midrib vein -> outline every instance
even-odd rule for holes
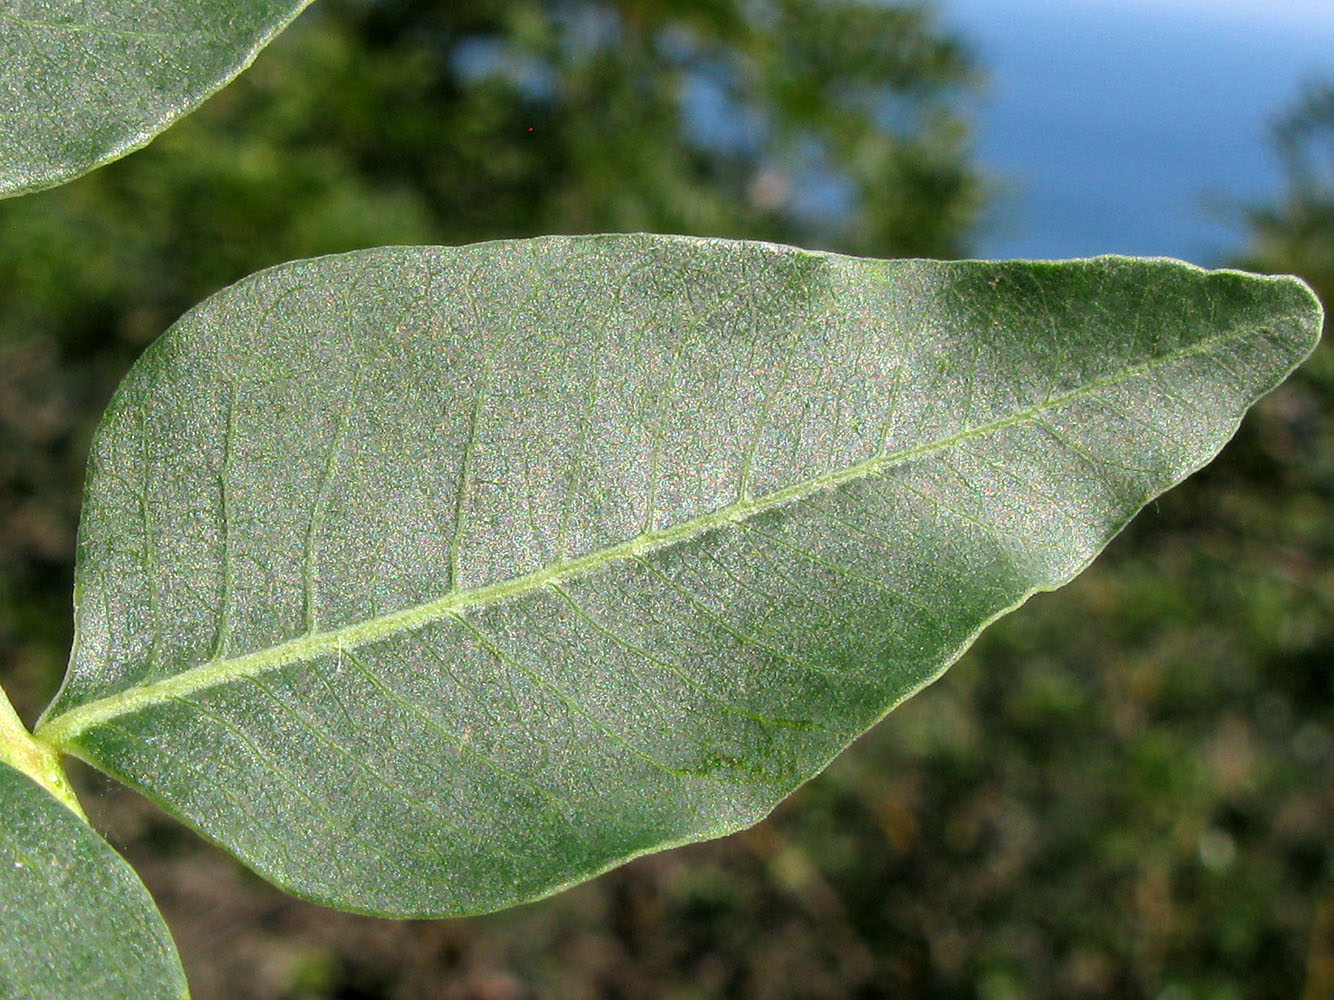
[[[794,504],[812,495],[876,475],[892,467],[964,442],[1036,419],[1043,414],[1114,385],[1199,354],[1251,332],[1243,326],[1104,377],[1004,417],[890,454],[883,454],[757,498],[743,499],[667,529],[645,532],[632,539],[588,555],[561,561],[525,575],[470,590],[455,590],[438,599],[369,620],[303,636],[231,659],[210,661],[167,678],[86,703],[41,723],[34,734],[58,749],[96,724],[204,689],[342,650],[347,650],[422,627],[469,610],[517,597],[544,586],[624,560],[634,559],[766,512]]]

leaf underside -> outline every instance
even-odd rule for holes
[[[250,65],[258,51],[312,0],[111,0],[93,5],[64,0],[8,0],[0,5],[0,198],[58,185],[142,146]]]
[[[0,996],[10,1000],[177,1000],[187,995],[184,975],[167,931],[144,886],[122,858],[83,821],[27,776],[0,762],[0,890]]]
[[[893,706],[940,674],[993,618],[1076,575],[1142,505],[1212,458],[1247,409],[1313,349],[1320,307],[1301,283],[1122,257],[1060,263],[868,261],[765,245],[647,235],[501,242],[461,248],[387,248],[294,263],[257,274],[200,305],[147,352],[110,406],[93,446],[77,571],[77,641],[66,682],[38,734],[144,791],[285,889],[331,905],[394,916],[487,911],[544,895],[644,852],[751,825]]]

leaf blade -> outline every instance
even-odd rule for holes
[[[0,11],[0,61],[9,71],[0,76],[0,197],[21,195],[62,184],[141,147],[248,67],[260,50],[303,10],[312,0],[265,0],[255,3],[184,4],[173,0],[116,0],[90,12],[61,0],[21,0]]]
[[[940,673],[993,617],[1075,574],[1143,503],[1213,456],[1247,407],[1313,347],[1319,309],[1299,284],[1114,258],[1054,265],[859,261],[759,245],[651,237],[607,237],[363,252],[270,270],[200,306],[149,354],[113,404],[94,450],[80,559],[79,642],[66,684],[38,732],[148,792],[284,886],[330,904],[393,914],[482,911],[543,894],[635,854],[751,824],[898,701]],[[107,543],[132,538],[167,571],[169,642],[132,607],[151,584],[141,560]],[[274,841],[272,829],[301,830],[310,858]],[[181,748],[229,774],[206,781]]]
[[[188,995],[183,973],[169,935],[145,888],[122,858],[84,822],[24,774],[0,762],[0,811],[5,816],[0,838],[0,994],[14,999],[60,997],[70,1000],[178,1000]]]

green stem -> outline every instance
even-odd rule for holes
[[[26,774],[82,819],[87,819],[61,766],[58,752],[48,744],[34,737],[23,724],[4,691],[0,687],[0,760]]]

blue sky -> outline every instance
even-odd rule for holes
[[[1239,238],[1235,207],[1242,201],[1263,198],[1277,191],[1278,171],[1266,143],[1270,121],[1297,97],[1304,79],[1334,79],[1334,0],[941,0],[944,20],[963,34],[990,73],[991,87],[977,109],[979,159],[1001,181],[1003,194],[978,251],[985,256],[1066,257],[1112,252],[1183,257],[1204,264],[1216,263],[1234,248]]]
[[[1262,22],[1270,24],[1334,32],[1334,3],[1329,0],[1066,0],[1070,7],[1096,7],[1106,11],[1128,11],[1171,14],[1203,19],[1239,21],[1252,24]]]

